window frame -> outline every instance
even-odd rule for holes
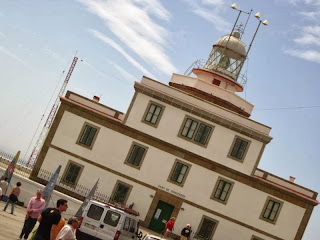
[[[92,150],[93,147],[99,133],[100,129],[100,127],[96,127],[98,126],[92,124],[88,122],[84,122],[83,126],[82,127],[79,135],[77,139],[76,144],[77,144],[88,149]],[[93,128],[97,129],[90,146],[87,145],[80,142],[80,140],[83,134],[86,127],[87,126],[89,126]]]
[[[81,175],[84,168],[84,165],[82,165],[74,161],[71,160],[70,159],[66,165],[65,169],[61,178],[60,182],[65,185],[71,187],[75,188],[77,185]],[[76,165],[80,167],[80,170],[77,176],[74,184],[70,183],[66,181],[65,180],[66,175],[67,177],[68,170],[71,164]]]
[[[178,137],[193,143],[205,148],[207,148],[207,147],[209,143],[213,132],[215,128],[216,127],[208,123],[195,118],[189,115],[185,115],[184,119],[178,133]],[[187,137],[182,135],[182,132],[188,119],[189,119],[198,123],[193,135],[192,138]],[[195,140],[196,137],[199,129],[201,125],[212,128],[211,129],[211,130],[207,137],[205,144],[203,144]]]
[[[234,138],[228,153],[228,158],[230,158],[239,162],[244,162],[246,156],[251,143],[251,140],[249,140],[238,135],[237,134]],[[237,139],[239,139],[243,141],[247,142],[247,145],[245,150],[241,159],[238,158],[231,155],[232,152],[235,145]]]
[[[146,124],[155,128],[157,128],[162,117],[163,113],[165,109],[165,106],[161,104],[160,104],[157,102],[150,100],[143,115],[141,122],[142,122]],[[145,120],[151,106],[152,105],[156,105],[154,106],[160,107],[162,108],[158,117],[155,124],[154,124],[150,122]]]
[[[261,238],[254,235],[253,234],[250,240],[265,240]]]
[[[195,237],[198,239],[205,239],[199,236],[199,232],[204,221],[204,219],[207,219],[213,222],[215,222],[215,225],[213,230],[209,238],[207,239],[212,239],[218,226],[219,222],[219,221],[205,215],[203,215],[199,224],[196,232],[195,233]]]
[[[114,201],[113,199],[116,193],[117,188],[119,184],[121,184],[127,186],[129,189],[125,198],[122,204],[122,205],[126,205],[126,203],[130,194],[132,190],[133,186],[129,184],[119,180],[118,179],[114,186],[110,199],[111,202],[115,202]]]
[[[216,201],[226,205],[228,201],[232,191],[234,184],[234,182],[222,177],[218,177],[214,188],[213,189],[212,193],[210,198]],[[214,196],[216,192],[219,185],[220,181],[223,181],[230,184],[231,185],[229,189],[225,200],[223,201],[224,200],[219,199]]]
[[[184,186],[185,182],[190,171],[192,165],[188,163],[182,161],[178,159],[176,159],[175,162],[174,162],[168,177],[167,181],[174,184],[179,186],[182,187]],[[177,164],[179,163],[182,164],[188,167],[188,168],[185,174],[184,175],[183,179],[181,183],[179,183],[171,179],[171,177],[173,174]]]
[[[260,215],[260,219],[273,224],[275,225],[277,221],[279,216],[284,202],[269,196],[266,200],[261,213]],[[280,204],[280,205],[274,220],[269,220],[271,219],[264,218],[264,214],[267,206],[270,200],[276,202]]]
[[[137,142],[132,142],[131,146],[125,159],[124,164],[125,164],[131,167],[138,169],[140,169],[144,160],[145,157],[148,150],[148,147]],[[145,150],[140,161],[139,165],[137,165],[137,166],[133,164],[128,161],[135,146],[137,146],[141,148],[145,148],[143,149]]]

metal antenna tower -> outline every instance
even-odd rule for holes
[[[76,64],[78,60],[78,57],[74,57],[71,65],[65,79],[57,97],[53,106],[50,112],[42,130],[37,141],[29,159],[27,163],[27,166],[33,166],[43,145],[45,138],[46,138],[51,126],[57,111],[60,104],[60,97],[63,96],[64,92],[69,81]]]

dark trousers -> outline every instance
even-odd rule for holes
[[[34,227],[37,221],[37,220],[38,219],[34,218],[29,217],[29,218],[25,220],[24,225],[22,231],[20,235],[20,238],[24,237],[24,239],[28,239],[29,234],[30,234]]]

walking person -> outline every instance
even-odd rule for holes
[[[14,212],[14,206],[18,200],[18,196],[19,196],[21,191],[20,186],[21,186],[21,182],[17,182],[16,186],[12,189],[11,194],[10,194],[6,204],[4,208],[4,210],[5,212],[9,204],[11,204],[11,214],[15,213]]]
[[[164,238],[166,238],[169,233],[172,233],[173,229],[174,231],[175,217],[171,217],[169,221],[167,222],[164,232]]]
[[[55,240],[54,235],[54,233],[60,220],[61,220],[61,213],[67,210],[68,207],[67,200],[63,199],[59,199],[57,202],[57,207],[55,208],[48,208],[44,211],[43,211],[38,219],[40,223],[34,238],[32,239],[35,240]]]
[[[8,181],[7,183],[8,179],[6,176],[4,179],[0,181],[0,188],[2,189],[2,193],[0,197],[0,201],[1,200],[3,195],[5,195],[8,187]]]
[[[33,229],[41,212],[45,205],[45,200],[41,197],[42,195],[42,190],[38,189],[36,193],[36,197],[32,197],[29,202],[28,205],[25,220],[24,225],[19,238],[21,240],[22,238],[27,239],[29,235]]]
[[[187,224],[185,228],[182,229],[181,234],[181,239],[179,240],[187,240],[189,239],[192,232],[190,224]]]
[[[75,232],[79,225],[79,222],[77,218],[76,217],[72,217],[68,219],[67,225],[64,226],[60,231],[56,239],[54,240],[76,240]]]

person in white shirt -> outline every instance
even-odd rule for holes
[[[67,225],[66,225],[62,228],[57,236],[56,240],[76,240],[75,231],[78,227],[79,226],[79,222],[77,218],[76,217],[72,217],[68,219]]]

